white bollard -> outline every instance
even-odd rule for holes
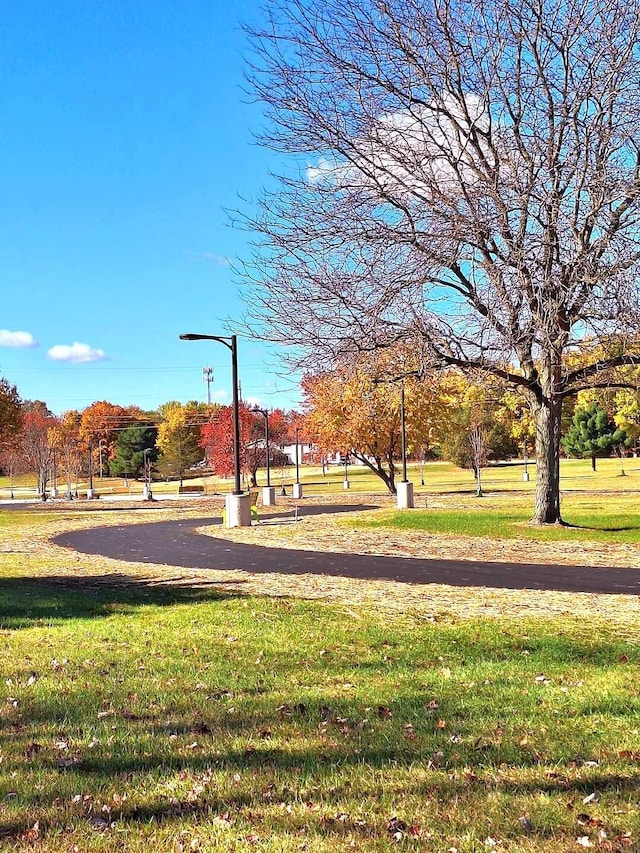
[[[262,500],[263,506],[272,506],[276,505],[276,492],[275,487],[271,486],[264,486],[262,489]]]
[[[397,508],[402,509],[413,508],[414,506],[413,483],[408,481],[402,481],[397,484]]]
[[[294,499],[301,499],[303,495],[302,490],[302,484],[298,482],[293,484],[293,489],[292,494]]]
[[[226,527],[230,528],[246,526],[251,526],[251,505],[249,493],[243,493],[238,495],[234,494],[228,494],[225,499],[226,517]]]

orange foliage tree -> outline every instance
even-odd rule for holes
[[[382,480],[391,494],[396,492],[397,462],[401,454],[401,391],[399,383],[394,381],[395,365],[393,361],[360,356],[356,361],[344,362],[332,371],[306,375],[302,381],[307,432],[315,438],[321,455],[337,452],[349,455],[363,464]],[[422,454],[430,447],[445,424],[449,401],[442,393],[442,381],[435,376],[426,383],[408,375],[404,380],[407,445],[409,453]]]

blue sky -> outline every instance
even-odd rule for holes
[[[252,197],[267,180],[274,156],[256,146],[252,134],[262,123],[261,109],[242,92],[245,38],[238,24],[259,19],[259,0],[210,1],[146,0],[24,1],[4,5],[0,25],[0,287],[0,374],[16,385],[23,399],[43,399],[56,414],[100,400],[147,409],[169,400],[207,399],[202,367],[214,367],[213,399],[230,401],[230,357],[225,347],[214,343],[178,341],[180,332],[225,334],[225,319],[238,317],[243,309],[228,261],[244,253],[248,235],[230,228],[224,209],[238,207],[240,197]],[[240,372],[243,396],[269,407],[294,407],[299,397],[298,387],[259,342],[239,341]]]

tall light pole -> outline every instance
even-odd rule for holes
[[[93,464],[92,459],[93,445],[90,441],[89,446],[88,468],[89,478],[89,487],[87,493],[87,498],[91,500],[94,496],[93,481]]]
[[[226,503],[226,527],[251,526],[251,510],[249,496],[244,493],[241,487],[240,464],[240,440],[238,376],[237,335],[223,336],[189,333],[184,333],[179,336],[181,340],[191,341],[210,340],[221,343],[230,350],[232,362],[232,397],[233,419],[234,469],[234,483],[233,500]]]
[[[397,484],[396,495],[397,507],[401,509],[414,507],[413,483],[409,482],[407,476],[407,447],[406,424],[405,397],[405,389],[404,376],[400,376],[392,379],[378,379],[373,381],[375,385],[379,384],[401,382],[400,405],[401,429],[402,481]]]
[[[269,429],[269,414],[268,410],[260,408],[256,406],[251,410],[264,416],[265,427],[266,461],[267,486],[262,489],[263,505],[266,506],[275,505],[275,487],[272,487],[270,473],[270,452]]]
[[[152,500],[151,481],[151,464],[148,458],[148,454],[151,452],[152,448],[145,448],[143,451],[143,468],[145,480],[143,492],[143,498],[147,500]]]
[[[405,394],[405,388],[404,377],[401,380],[401,441],[402,463],[402,481],[398,484],[397,491],[397,504],[398,508],[414,508],[413,483],[408,481],[407,472],[407,446],[406,423]]]
[[[295,430],[295,452],[296,474],[296,481],[293,486],[293,497],[299,500],[302,496],[302,484],[300,483],[299,470],[300,457],[299,444],[299,434],[302,428],[296,425]]]
[[[406,436],[406,426],[405,403],[405,390],[404,379],[401,383],[401,443],[402,465],[402,482],[404,483],[408,482],[407,477],[407,459]]]
[[[103,474],[103,468],[102,449],[102,445],[107,443],[106,439],[99,439],[99,476],[102,480]]]
[[[54,499],[58,497],[57,483],[56,454],[56,450],[55,445],[52,449],[52,487],[50,491],[50,497]]]

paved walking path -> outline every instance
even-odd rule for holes
[[[640,595],[640,570],[625,568],[599,568],[579,566],[498,563],[477,561],[437,560],[326,552],[318,542],[318,552],[258,547],[198,534],[195,529],[221,521],[208,516],[195,519],[144,523],[119,527],[99,527],[62,534],[54,539],[57,544],[84,553],[132,562],[146,562],[198,569],[240,570],[256,573],[309,574],[380,580],[384,579],[413,584],[446,584],[455,586],[623,594]],[[302,506],[299,515],[361,511],[367,506]]]

